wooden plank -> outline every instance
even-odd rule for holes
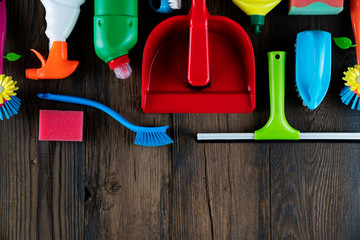
[[[360,197],[359,192],[359,165],[358,161],[359,151],[358,144],[349,144],[345,145],[341,143],[327,144],[329,143],[317,144],[301,144],[301,148],[298,144],[275,145],[272,153],[271,170],[272,182],[271,200],[272,206],[272,229],[273,237],[283,239],[291,238],[296,239],[357,239],[359,236],[359,211],[358,202]]]
[[[172,168],[174,178],[173,182],[172,223],[172,239],[270,239],[269,198],[269,180],[267,159],[268,155],[268,149],[266,145],[256,144],[197,144],[192,133],[199,129],[194,120],[210,122],[214,117],[198,117],[194,118],[188,115],[175,116],[175,124],[182,124],[182,128],[175,131],[177,141],[174,146]],[[204,124],[200,129],[207,129],[212,124]],[[217,117],[220,121],[225,118]]]
[[[83,178],[84,168],[84,152],[82,143],[45,143],[38,144],[38,156],[37,163],[39,166],[38,188],[37,205],[37,235],[39,239],[81,239],[84,235],[84,210],[83,206],[84,200],[84,182]]]
[[[314,143],[276,143],[271,145],[271,160],[270,164],[271,186],[271,215],[272,239],[359,239],[359,209],[358,205],[359,197],[359,145],[355,143]],[[345,12],[338,16],[289,17],[280,13],[286,10],[285,4],[275,12],[271,19],[274,26],[281,26],[273,28],[271,40],[273,44],[281,49],[288,51],[287,71],[286,114],[290,123],[297,129],[308,132],[332,131],[337,132],[359,132],[358,112],[352,111],[341,103],[339,93],[343,85],[341,78],[344,70],[356,62],[352,50],[344,51],[334,47],[333,66],[333,75],[331,85],[327,97],[318,109],[312,112],[301,106],[301,101],[296,98],[292,89],[292,81],[294,74],[294,55],[292,51],[292,42],[283,39],[295,39],[297,32],[310,29],[322,29],[330,32],[335,36],[350,36],[351,30],[348,1],[346,3]]]
[[[86,146],[86,187],[88,192],[85,207],[85,239],[166,239],[169,235],[169,207],[171,172],[169,167],[171,146],[155,148],[147,148],[134,145],[135,134],[107,115],[93,109],[87,109]],[[140,17],[140,33],[139,42],[129,55],[134,72],[131,78],[126,80],[116,79],[114,74],[105,63],[100,60],[93,51],[86,52],[84,57],[85,63],[84,69],[92,69],[92,74],[85,75],[86,94],[88,98],[100,101],[112,108],[134,124],[146,126],[159,126],[168,125],[171,120],[171,115],[143,114],[141,107],[141,63],[143,47],[147,36],[142,32],[150,30],[145,27],[150,23],[145,19]],[[147,13],[153,13],[148,5],[140,4],[140,12],[144,11],[145,5]],[[91,6],[87,5],[86,12],[92,13]],[[72,37],[76,38],[83,34],[79,32]],[[92,41],[89,41],[88,49],[92,49]],[[86,39],[91,39],[92,29]],[[92,59],[90,62],[85,59]]]
[[[134,72],[131,79],[123,81],[117,80],[107,66],[97,58],[93,50],[92,35],[93,2],[85,2],[78,23],[69,40],[69,58],[79,60],[81,64],[72,77],[58,81],[32,81],[24,79],[24,68],[37,66],[37,59],[27,49],[34,48],[47,55],[48,46],[45,36],[44,9],[39,1],[7,1],[9,19],[6,52],[14,51],[24,56],[16,63],[5,62],[5,72],[11,74],[20,83],[19,97],[24,100],[19,116],[0,123],[0,136],[4,137],[0,145],[0,239],[248,239],[292,238],[301,239],[359,239],[359,233],[359,149],[357,143],[206,143],[196,143],[195,138],[196,132],[249,132],[259,128],[266,123],[269,112],[267,64],[267,52],[273,50],[287,50],[286,114],[289,121],[294,127],[303,131],[360,131],[358,113],[343,106],[338,97],[342,84],[342,72],[355,63],[355,49],[345,51],[334,48],[333,77],[328,96],[318,110],[311,112],[303,108],[293,92],[294,60],[293,46],[297,32],[310,29],[324,29],[336,36],[352,36],[347,2],[345,12],[338,16],[320,17],[287,16],[287,5],[284,1],[267,18],[267,22],[260,36],[250,35],[255,50],[257,69],[257,110],[252,114],[209,114],[145,115],[140,108],[142,50],[148,35],[158,22],[169,16],[154,13],[147,4],[140,4],[140,41],[130,55]],[[175,145],[159,148],[143,148],[133,144],[135,135],[108,116],[94,109],[74,105],[36,100],[35,94],[40,91],[82,96],[104,103],[136,124],[149,126],[172,125],[168,131],[175,141]],[[85,143],[53,143],[37,141],[38,109],[85,110]],[[251,27],[245,14],[230,1],[209,0],[207,5],[211,14],[219,14],[232,18],[251,33]],[[184,1],[184,9],[176,13],[187,14],[191,1]]]
[[[268,166],[268,144],[238,143],[228,144],[205,143],[197,144],[195,137],[197,132],[249,132],[259,128],[259,120],[266,119],[262,114],[263,108],[259,103],[259,108],[252,114],[176,114],[173,121],[175,142],[172,153],[172,170],[173,174],[171,212],[172,239],[270,239],[270,200]],[[230,1],[208,1],[209,12],[214,15],[224,15],[231,17],[244,26],[248,26],[248,17]],[[263,28],[264,36],[259,36],[262,41],[254,41],[256,59],[258,63],[266,63],[266,56],[262,53],[269,43],[265,40],[268,32],[268,25]],[[257,72],[257,86],[260,93],[267,92],[262,86],[261,80],[267,79],[267,72],[259,68]],[[267,95],[258,94],[258,100],[262,101]],[[252,40],[259,37],[251,35]],[[251,32],[251,26],[246,28]]]
[[[45,54],[48,52],[48,44],[44,32],[45,28],[44,11],[42,5],[36,1],[7,1],[8,19],[8,28],[5,52],[15,52],[24,56],[17,62],[5,62],[4,72],[14,77],[18,82],[19,89],[18,93],[23,102],[19,115],[9,120],[1,122],[0,133],[3,139],[0,149],[1,154],[0,181],[1,200],[0,205],[0,239],[82,239],[84,235],[84,173],[85,147],[83,143],[59,143],[37,142],[39,109],[61,109],[59,105],[48,102],[35,100],[38,91],[59,93],[69,90],[68,94],[76,94],[72,83],[74,79],[69,79],[61,81],[34,81],[24,79],[24,68],[28,68],[38,66],[33,55],[29,52],[29,48],[34,48]],[[68,110],[81,110],[81,108],[70,106]]]
[[[36,237],[37,193],[38,172],[35,164],[36,160],[36,150],[33,145],[28,142],[29,136],[23,129],[29,129],[27,125],[23,123],[19,118],[18,120],[5,122],[1,125],[0,129],[1,135],[5,138],[1,145],[0,157],[1,161],[0,174],[0,239],[25,239],[29,236]],[[16,137],[21,134],[25,137],[24,138]]]

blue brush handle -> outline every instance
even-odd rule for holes
[[[152,132],[155,130],[159,130],[164,129],[165,131],[168,127],[169,126],[159,127],[145,127],[137,126],[131,123],[124,118],[116,112],[110,108],[98,102],[89,99],[78,97],[62,95],[46,93],[45,94],[41,93],[40,93],[36,95],[42,99],[50,100],[69,103],[84,105],[96,108],[108,114],[127,128],[135,132]]]
[[[160,13],[162,13],[166,14],[170,13],[174,10],[172,9],[171,9],[169,5],[168,0],[161,0],[160,4],[160,8],[158,9],[154,8],[152,0],[149,0],[150,6],[156,11]]]

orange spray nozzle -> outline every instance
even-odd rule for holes
[[[353,30],[356,44],[357,44],[356,48],[357,58],[357,64],[360,65],[360,23],[360,0],[351,0],[350,4],[351,12],[351,17]]]
[[[71,75],[76,69],[79,63],[78,61],[72,61],[68,60],[68,55],[67,42],[59,41],[55,41],[52,46],[47,61],[40,53],[33,49],[31,49],[36,55],[40,61],[43,66],[40,68],[26,69],[26,78],[35,80],[42,79],[62,79],[67,77]]]

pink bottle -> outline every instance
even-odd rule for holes
[[[4,49],[6,34],[6,28],[7,22],[6,9],[5,0],[0,0],[0,75],[3,74],[3,61]]]

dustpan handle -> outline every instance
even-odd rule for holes
[[[189,38],[188,73],[188,81],[190,85],[197,87],[202,87],[208,85],[210,81],[210,73],[209,50],[208,21],[209,14],[206,5],[206,0],[192,0],[192,7],[190,13],[190,34]]]
[[[203,20],[208,18],[209,14],[206,3],[206,0],[193,0],[191,9],[189,13],[190,17],[190,19],[203,21]]]
[[[255,139],[258,140],[300,140],[300,132],[292,128],[288,123],[285,117],[284,102],[285,104],[285,60],[286,52],[268,52],[269,66],[269,78],[270,100],[270,116],[268,121],[266,125],[261,129],[255,132]]]
[[[3,72],[3,61],[4,49],[6,34],[7,17],[6,12],[6,5],[5,0],[0,1],[0,76]]]

